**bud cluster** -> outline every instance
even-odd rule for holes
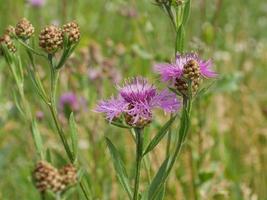
[[[0,38],[0,46],[4,45],[2,44],[6,45],[7,48],[10,52],[15,53],[17,49],[16,48],[13,42],[11,37],[7,34],[6,33],[1,37]]]
[[[80,30],[78,24],[75,22],[72,22],[68,23],[64,25],[63,26],[63,33],[67,36],[69,41],[72,43],[77,43],[79,41],[80,37]]]
[[[31,37],[34,33],[34,28],[32,24],[25,18],[22,18],[17,24],[15,28],[15,32],[18,37],[23,39],[27,39]]]
[[[47,53],[53,53],[59,49],[63,47],[63,36],[61,28],[58,27],[54,25],[50,25],[41,30],[41,32],[39,36],[39,43],[40,47],[44,49]]]
[[[33,173],[33,177],[35,181],[36,188],[41,192],[45,192],[46,190],[50,190],[54,192],[62,192],[67,187],[76,183],[77,179],[77,175],[76,168],[72,165],[67,165],[61,169],[59,170],[52,166],[52,165],[45,161],[39,161],[36,166]]]

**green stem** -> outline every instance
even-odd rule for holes
[[[136,136],[136,167],[135,176],[134,191],[133,200],[138,200],[139,190],[140,178],[141,164],[142,160],[143,146],[143,136],[142,129],[136,128],[134,129]]]
[[[42,57],[46,58],[47,57],[43,54],[38,52],[31,47],[27,44],[19,39],[16,40],[26,48],[35,54]]]

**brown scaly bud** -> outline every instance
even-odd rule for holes
[[[17,36],[23,39],[27,39],[31,37],[34,33],[34,28],[32,24],[25,18],[24,18],[20,20],[17,24],[15,28],[15,32]]]
[[[186,80],[191,81],[191,84],[192,94],[195,94],[198,89],[200,84],[202,80],[201,78],[200,69],[198,64],[197,61],[193,60],[189,60],[184,66],[183,72],[183,76],[182,78],[176,79],[175,84],[176,89],[181,93],[187,96],[189,88],[188,84]]]
[[[4,34],[1,38],[0,36],[0,46],[2,45],[6,45],[7,48],[10,52],[15,53],[17,49],[16,48],[11,38],[8,34]]]
[[[45,161],[39,161],[37,164],[33,173],[33,177],[35,181],[36,188],[41,192],[43,192],[47,190],[52,190],[50,191],[57,192],[62,191],[65,189],[65,185],[62,182],[62,178],[60,174],[57,169],[52,166],[52,165]]]
[[[59,172],[62,177],[62,183],[67,186],[73,185],[76,184],[77,180],[77,171],[74,165],[70,164],[69,164],[65,166],[59,170]]]
[[[72,22],[68,23],[64,25],[63,26],[63,33],[67,36],[69,41],[72,43],[77,43],[79,41],[80,37],[80,29],[77,23],[75,22]]]
[[[10,25],[5,29],[5,34],[7,34],[12,38],[15,34],[15,27],[14,27]]]
[[[58,27],[54,25],[51,25],[41,30],[41,32],[39,36],[39,43],[40,47],[44,49],[46,52],[51,54],[56,52],[58,49],[62,48],[63,44],[63,37],[62,30]]]

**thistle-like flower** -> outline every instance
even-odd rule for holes
[[[51,25],[41,30],[41,32],[39,36],[39,43],[40,47],[44,49],[46,52],[51,54],[56,52],[58,49],[62,48],[63,44],[63,37],[62,30],[58,27],[54,25]]]
[[[80,37],[80,29],[77,23],[75,22],[71,22],[69,23],[68,23],[64,25],[63,26],[63,33],[66,34],[66,35],[68,39],[71,43],[77,43],[79,41]]]
[[[191,90],[193,95],[197,91],[202,80],[202,78],[214,78],[218,74],[211,69],[212,64],[211,60],[207,60],[207,61],[200,59],[198,55],[194,53],[188,53],[186,54],[177,54],[176,59],[174,63],[163,63],[155,65],[155,71],[161,75],[162,81],[171,83],[172,88],[173,86],[177,90],[184,95],[188,95],[189,89],[189,84],[191,84]]]
[[[152,121],[152,109],[158,107],[162,109],[166,112],[175,112],[180,108],[180,103],[174,94],[169,92],[168,90],[164,90],[160,92],[152,85],[147,82],[144,78],[138,77],[139,78],[134,78],[125,83],[125,85],[121,87],[118,87],[119,94],[117,98],[112,97],[110,100],[104,101],[100,101],[96,109],[97,112],[105,113],[107,118],[110,122],[122,116],[125,118],[125,122],[129,125],[133,127],[142,128],[148,124]]]
[[[15,32],[17,36],[23,39],[27,39],[31,37],[34,33],[34,28],[32,24],[25,18],[22,18],[17,24],[15,28]]]

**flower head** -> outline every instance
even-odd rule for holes
[[[60,98],[59,105],[59,110],[65,114],[65,115],[70,116],[68,115],[72,112],[77,112],[80,108],[80,103],[78,97],[72,92],[67,92],[63,94],[62,94]]]
[[[118,87],[119,94],[116,98],[112,97],[110,100],[104,101],[100,101],[96,109],[97,112],[101,112],[106,114],[106,118],[110,121],[120,117],[122,115],[124,115],[126,123],[131,126],[141,128],[150,123],[152,119],[152,109],[158,107],[162,109],[166,112],[173,112],[177,111],[180,106],[180,103],[174,94],[171,93],[166,90],[160,92],[152,85],[147,82],[144,78],[138,77],[139,78],[134,78],[126,82],[124,86]]]
[[[212,64],[211,60],[207,60],[207,61],[201,59],[197,54],[193,53],[188,53],[186,54],[178,54],[177,53],[176,58],[174,63],[166,63],[156,64],[155,67],[155,71],[161,75],[162,81],[166,82],[170,82],[176,89],[183,93],[187,93],[188,89],[188,82],[185,80],[190,80],[192,84],[192,89],[194,93],[198,88],[198,87],[201,82],[202,78],[213,78],[217,76],[217,73],[212,70],[211,68]]]
[[[28,3],[32,6],[36,7],[40,7],[44,6],[45,2],[45,0],[28,0]]]

